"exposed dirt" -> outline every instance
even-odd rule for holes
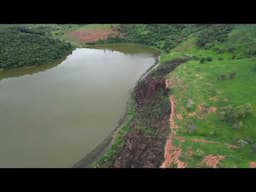
[[[215,113],[217,109],[217,108],[213,106],[208,108],[208,113]]]
[[[213,168],[217,168],[218,165],[221,160],[225,159],[225,156],[221,155],[216,155],[218,156],[214,155],[207,155],[204,159],[202,163],[207,165],[209,167]]]
[[[250,168],[256,168],[256,162],[250,162]]]
[[[190,112],[192,113],[188,113],[188,116],[192,117],[196,116],[196,113],[194,112]]]
[[[117,32],[112,29],[85,29],[83,30],[78,30],[72,31],[68,33],[68,36],[78,41],[78,42],[85,43],[94,42],[100,40],[106,39],[110,36],[117,35]]]
[[[166,75],[178,65],[186,60],[179,59],[171,62],[162,66],[156,71],[151,74],[136,86],[134,90],[134,94],[136,103],[136,109],[137,113],[135,118],[131,124],[131,131],[124,136],[122,146],[120,152],[114,160],[111,167],[118,168],[156,168],[160,166],[162,162],[162,157],[166,157],[168,161],[164,167],[168,167],[171,163],[175,163],[179,167],[184,167],[187,165],[178,159],[182,151],[180,147],[176,147],[172,145],[172,141],[168,139],[166,143],[166,133],[170,127],[167,121],[171,120],[171,125],[175,128],[176,126],[174,121],[175,115],[174,109],[175,105],[174,102],[174,98],[170,99],[171,105],[171,109],[173,112],[170,119],[170,112],[169,108],[166,114],[165,110],[160,117],[160,119],[157,119],[151,122],[152,117],[147,117],[150,118],[147,122],[154,123],[149,126],[154,129],[154,134],[150,136],[141,131],[137,130],[137,124],[141,122],[136,122],[136,117],[145,112],[144,109],[150,110],[150,108],[144,108],[150,106],[147,104],[152,104],[152,102],[158,102],[159,97],[159,91],[168,98],[168,93],[169,91],[166,84],[169,84],[165,81],[164,76]],[[171,134],[176,133],[173,130]],[[164,144],[166,150],[163,149]],[[171,155],[170,160],[168,155]],[[171,153],[168,152],[170,149]]]
[[[179,168],[184,168],[188,165],[186,163],[180,160],[179,159],[180,156],[182,152],[181,146],[176,147],[176,146],[173,145],[173,136],[174,138],[176,134],[176,130],[178,127],[175,123],[175,99],[172,95],[170,98],[171,107],[170,122],[171,133],[168,138],[165,146],[164,155],[164,161],[160,167],[161,168],[170,168],[171,165],[176,165],[178,169]]]
[[[209,100],[212,101],[216,102],[218,100],[216,96],[212,96],[214,97],[210,97]]]
[[[182,114],[176,114],[176,118],[180,120],[182,120],[183,119]]]

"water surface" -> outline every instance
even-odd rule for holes
[[[71,167],[91,151],[108,136],[115,127],[119,119],[123,116],[129,96],[129,92],[143,73],[155,63],[155,57],[150,53],[127,54],[116,51],[94,49],[80,48],[75,50],[60,64],[52,68],[35,73],[16,77],[6,78],[0,79],[0,167]]]

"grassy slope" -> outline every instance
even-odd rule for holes
[[[181,144],[183,151],[181,159],[187,163],[189,167],[203,167],[201,163],[204,157],[209,154],[216,155],[224,155],[226,158],[220,162],[220,167],[248,167],[250,161],[256,161],[256,153],[253,149],[253,146],[256,142],[256,108],[255,110],[256,102],[255,96],[256,90],[256,78],[255,59],[246,55],[248,47],[254,48],[252,43],[256,41],[255,35],[256,31],[255,25],[249,26],[238,26],[230,33],[227,42],[219,44],[214,47],[228,48],[232,46],[235,50],[233,53],[225,51],[222,53],[216,53],[213,48],[206,50],[196,48],[195,43],[195,37],[191,36],[188,40],[182,43],[168,54],[161,57],[162,61],[169,60],[186,55],[201,57],[211,57],[213,61],[202,63],[197,60],[193,60],[181,65],[168,75],[168,79],[172,81],[176,80],[171,89],[173,95],[177,98],[176,113],[182,114],[183,120],[176,119],[176,122],[179,127],[177,135],[184,137],[188,140],[183,143],[177,140],[175,141],[176,145]],[[227,123],[219,119],[218,112],[222,110],[220,108],[229,104],[235,106],[243,104],[248,102],[252,103],[253,108],[253,113],[243,120],[244,126],[238,130],[234,129]],[[239,149],[232,149],[220,144],[213,144],[199,143],[188,141],[189,138],[197,138],[224,143],[228,143],[238,145]],[[203,114],[203,120],[198,115],[198,104],[204,104],[218,108],[216,113]],[[219,75],[231,73],[235,71],[236,75],[234,79],[222,80],[217,79]],[[188,99],[192,99],[194,103],[193,108],[189,111],[186,107]],[[193,122],[196,128],[193,131],[189,131],[188,126],[189,122]],[[249,143],[243,146],[238,144],[241,139]],[[192,158],[185,152],[192,149],[193,153]],[[188,113],[197,112],[196,116],[189,116]],[[216,101],[210,99],[211,97],[216,98]],[[238,59],[231,59],[235,57]]]

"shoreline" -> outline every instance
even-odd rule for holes
[[[79,161],[72,166],[72,168],[92,168],[91,165],[99,160],[105,153],[108,149],[110,149],[115,138],[115,136],[118,132],[123,126],[127,119],[127,115],[129,111],[130,107],[132,92],[133,94],[134,89],[138,83],[147,77],[150,72],[160,65],[160,55],[157,57],[156,58],[154,64],[145,71],[137,81],[134,86],[131,90],[129,94],[129,98],[127,102],[126,103],[126,107],[125,112],[123,116],[118,122],[118,123],[114,130],[99,144],[90,152],[87,154]]]

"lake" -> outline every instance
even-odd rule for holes
[[[0,167],[38,167],[42,168],[47,167],[71,167],[103,141],[115,128],[120,118],[122,118],[126,110],[126,104],[129,99],[130,93],[138,80],[156,61],[154,54],[140,52],[131,54],[105,49],[77,48],[64,61],[52,68],[33,73],[24,74],[17,76],[9,74],[0,80]]]

